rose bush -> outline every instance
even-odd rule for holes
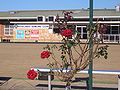
[[[106,25],[103,25],[103,27],[100,26],[100,24],[96,23],[92,26],[88,25],[86,30],[89,34],[87,37],[86,41],[82,40],[80,36],[82,34],[77,30],[76,30],[74,25],[73,23],[70,27],[67,22],[69,22],[73,17],[71,16],[72,12],[67,12],[65,11],[63,12],[64,18],[60,19],[58,15],[56,17],[56,23],[54,23],[54,27],[56,27],[60,33],[59,35],[61,35],[63,39],[61,40],[61,44],[57,45],[48,45],[43,48],[44,50],[40,53],[40,57],[43,59],[47,59],[48,60],[48,64],[47,64],[51,70],[51,74],[55,75],[60,80],[66,82],[66,86],[70,86],[72,82],[73,77],[81,70],[82,70],[86,69],[89,64],[90,60],[89,55],[89,51],[90,53],[91,48],[89,48],[89,44],[91,39],[93,39],[93,59],[103,57],[106,59],[107,59],[107,54],[108,56],[107,49],[108,45],[104,46],[100,45],[100,41],[101,42],[103,38],[100,38],[96,39],[98,36],[98,32],[102,37],[104,32],[105,33],[106,28],[104,26]],[[32,79],[35,78],[36,74],[34,75],[30,73],[29,77],[31,78],[32,75]],[[95,34],[95,38],[94,36]],[[57,52],[57,56],[56,54]]]
[[[80,37],[80,32],[75,29],[74,24],[70,26],[70,25],[66,24],[72,19],[71,13],[72,15],[72,12],[68,12],[64,11],[63,13],[64,17],[64,19],[60,19],[58,15],[57,14],[56,21],[57,23],[54,24],[54,28],[55,27],[60,31],[60,35],[64,38],[60,41],[63,43],[59,46],[55,45],[47,45],[47,46],[43,48],[48,50],[45,52],[44,50],[41,54],[41,58],[45,59],[46,57],[49,62],[47,65],[51,68],[51,70],[57,69],[54,73],[54,70],[52,74],[53,74],[58,77],[61,81],[67,82],[66,85],[66,86],[70,86],[71,83],[73,78],[77,73],[77,72],[86,68],[89,64],[89,53],[91,49],[89,46],[90,39],[93,39],[93,58],[94,60],[97,56],[98,58],[102,56],[103,57],[106,59],[107,59],[107,54],[108,56],[107,49],[108,45],[104,46],[99,46],[99,44],[102,40],[104,38],[100,38],[96,39],[98,36],[97,32],[99,35],[103,36],[103,32],[104,34],[107,29],[105,28],[107,27],[103,27],[106,25],[101,25],[97,23],[92,26],[89,26],[88,24],[87,31],[89,34],[89,35],[85,42],[82,42],[81,38]],[[60,58],[57,56],[56,58],[55,53],[57,52],[59,54]],[[53,60],[54,61],[49,60],[49,59],[50,56]],[[95,39],[94,36],[94,35],[96,35]]]

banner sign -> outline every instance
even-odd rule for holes
[[[31,30],[31,36],[30,34],[31,38],[32,39],[39,39],[39,30]]]
[[[53,32],[53,30],[51,29],[49,29],[49,25],[47,24],[42,25],[36,24],[16,24],[16,27],[14,31],[15,31],[15,34],[14,35],[16,39],[20,39],[33,40],[38,40],[45,37],[48,38],[44,35],[50,34],[48,33],[52,34]],[[40,36],[43,34],[43,37]]]
[[[24,30],[16,30],[16,39],[24,39],[25,37]]]
[[[17,28],[26,28],[29,29],[27,28],[34,29],[49,29],[49,25],[20,25],[22,24],[18,25],[20,24],[16,25]]]
[[[30,39],[30,30],[25,30],[25,39]]]

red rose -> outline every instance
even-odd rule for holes
[[[42,59],[47,58],[50,56],[51,52],[47,51],[43,51],[41,54],[41,57]]]
[[[73,35],[72,30],[68,29],[66,29],[62,31],[61,34],[63,36],[68,37],[72,37],[72,33]]]
[[[107,25],[105,24],[101,24],[103,25],[100,25],[98,32],[101,34],[105,34],[107,30]]]
[[[72,18],[73,17],[69,15],[68,17],[67,15],[67,20],[71,20]]]
[[[36,72],[33,70],[29,70],[27,74],[27,77],[32,80],[34,80],[37,76],[37,72]]]

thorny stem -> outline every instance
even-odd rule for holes
[[[73,46],[74,50],[81,56],[81,54],[76,50],[75,46]]]

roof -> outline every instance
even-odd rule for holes
[[[75,17],[88,16],[89,16],[89,9],[78,9],[74,10],[28,10],[14,11],[0,12],[0,17],[36,17],[40,15],[40,16],[44,16],[48,17],[50,15],[56,16],[58,14],[60,16],[62,16],[62,12],[65,11],[72,11],[73,12],[73,16]],[[92,15],[97,16],[120,16],[120,11],[116,11],[116,9],[94,9],[94,14]]]

